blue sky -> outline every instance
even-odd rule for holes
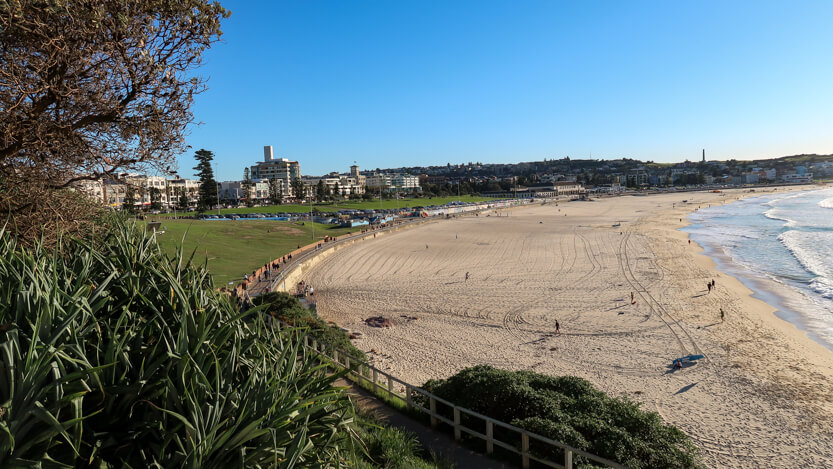
[[[631,158],[668,162],[699,158],[702,147],[710,159],[746,159],[833,151],[833,2],[827,1],[567,2],[545,1],[228,1],[220,2],[233,13],[223,24],[224,38],[209,51],[199,74],[208,79],[209,90],[196,98],[195,118],[203,124],[192,128],[188,144],[215,151],[218,180],[241,179],[244,167],[262,159],[262,146],[273,145],[276,155],[300,161],[303,174],[313,175],[346,170],[355,161],[364,169],[466,162],[512,162],[559,158]],[[180,157],[181,174],[190,176],[193,151]]]

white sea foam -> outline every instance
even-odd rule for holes
[[[833,198],[828,198],[822,200],[818,202],[817,206],[824,208],[828,208],[833,209]]]
[[[771,219],[778,220],[786,222],[785,226],[789,227],[793,227],[796,225],[796,221],[791,219],[787,217],[783,210],[776,208],[771,208],[764,213],[764,216]]]
[[[827,299],[833,299],[833,268],[828,260],[833,258],[833,232],[826,231],[812,232],[792,230],[782,233],[778,238],[806,270],[814,276],[809,285],[816,292]]]

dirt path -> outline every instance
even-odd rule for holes
[[[348,393],[351,399],[358,408],[372,413],[381,421],[391,426],[408,431],[416,435],[423,447],[444,459],[453,461],[457,469],[510,469],[516,467],[502,462],[497,461],[459,445],[450,435],[436,431],[421,423],[392,409],[381,402],[368,392],[343,379],[336,380],[336,385],[348,387]]]

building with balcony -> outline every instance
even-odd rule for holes
[[[282,188],[285,188],[284,196],[294,196],[291,192],[291,182],[295,179],[301,177],[300,164],[296,161],[292,161],[285,158],[275,158],[273,152],[272,146],[264,146],[264,161],[256,163],[250,167],[251,175],[252,180],[258,180],[265,179],[282,181]]]

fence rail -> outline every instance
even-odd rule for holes
[[[582,456],[594,462],[616,469],[627,469],[623,465],[578,449],[457,405],[409,383],[375,367],[362,358],[353,356],[341,349],[320,341],[304,332],[302,344],[305,348],[339,368],[348,370],[347,378],[360,385],[368,385],[372,392],[376,395],[398,400],[410,408],[420,411],[429,417],[431,426],[435,428],[441,423],[453,428],[455,440],[460,440],[463,433],[484,441],[486,445],[486,454],[492,454],[496,446],[520,456],[522,469],[530,468],[530,462],[535,461],[545,466],[560,469],[572,469],[574,455]],[[563,463],[560,464],[536,455],[530,450],[531,443],[552,449],[560,449],[563,453]],[[517,436],[511,441],[501,441],[495,434],[495,426],[510,432]],[[469,421],[473,420],[481,422],[485,433],[470,427],[463,423],[464,414]],[[291,327],[285,323],[277,320],[278,327]],[[441,410],[449,411],[453,418],[448,418]]]
[[[529,468],[532,460],[545,466],[560,469],[573,469],[573,456],[578,455],[600,464],[617,469],[627,469],[623,465],[572,447],[568,445],[528,431],[460,406],[441,398],[375,367],[362,358],[353,356],[344,350],[326,343],[320,342],[306,332],[303,336],[303,346],[338,367],[348,370],[347,378],[359,384],[369,385],[373,394],[401,401],[408,407],[425,413],[429,418],[431,427],[436,428],[441,422],[453,428],[455,440],[460,440],[463,433],[484,441],[486,445],[486,454],[492,454],[496,446],[520,456],[523,469]],[[283,281],[289,273],[309,258],[323,251],[343,242],[370,235],[373,233],[357,233],[326,244],[323,249],[311,249],[301,253],[270,282],[272,292]],[[560,464],[535,455],[530,448],[531,443],[563,451],[563,463]],[[495,434],[495,426],[518,436],[510,442],[500,440]],[[462,422],[464,414],[468,419],[482,422],[485,433],[469,427]],[[432,219],[420,219],[387,227],[375,232],[392,230],[405,225],[423,223]],[[450,411],[452,418],[448,418],[438,410],[438,404],[442,410]],[[280,328],[290,326],[278,320],[275,324]],[[428,407],[423,406],[420,402],[427,403]]]

